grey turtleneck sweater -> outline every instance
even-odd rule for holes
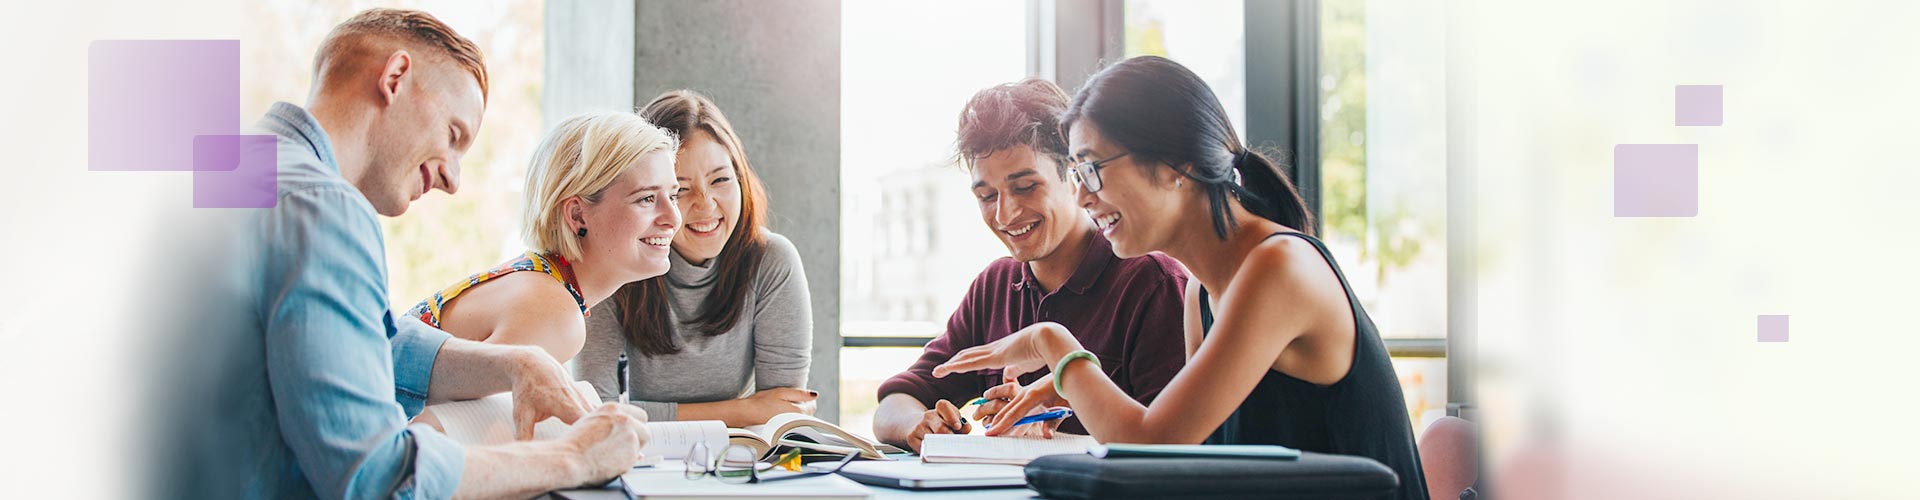
[[[676,421],[678,403],[707,402],[738,399],[761,389],[806,386],[812,340],[812,318],[806,278],[797,250],[786,237],[767,231],[767,250],[745,298],[748,304],[733,329],[711,338],[679,318],[692,318],[712,290],[715,269],[693,265],[673,251],[667,275],[670,311],[677,326],[676,343],[682,348],[678,354],[648,357],[626,342],[613,300],[604,301],[591,310],[584,347],[574,360],[575,378],[590,382],[603,400],[618,401],[617,355],[625,351],[629,360],[629,401],[647,411],[650,421]]]

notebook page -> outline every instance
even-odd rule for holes
[[[932,434],[926,435],[922,444],[922,460],[931,463],[990,463],[1022,465],[1041,456],[1061,454],[1083,454],[1090,447],[1099,443],[1090,436],[1062,433],[1056,433],[1053,439],[1033,437],[1014,437],[974,435]]]
[[[868,488],[839,475],[824,475],[759,484],[733,484],[706,478],[699,480],[686,480],[680,470],[672,470],[670,465],[668,469],[635,469],[622,475],[622,482],[629,497],[643,500],[664,498],[675,499],[799,499],[818,500],[841,499],[867,499],[875,496]],[[765,477],[777,477],[793,474],[782,470],[768,472]]]

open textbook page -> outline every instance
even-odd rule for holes
[[[445,434],[457,442],[469,445],[488,445],[508,443],[515,440],[511,393],[502,393],[479,399],[430,405],[427,409],[440,424]],[[716,452],[728,444],[729,430],[721,421],[682,421],[678,422],[650,422],[646,424],[650,437],[642,452],[649,462],[658,459],[676,460],[684,457],[695,443],[706,443],[710,450]],[[556,418],[550,418],[535,425],[534,440],[549,440],[561,438],[570,427]],[[575,382],[580,385],[584,394],[596,394],[586,381]]]

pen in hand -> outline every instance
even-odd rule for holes
[[[978,406],[993,400],[985,397],[978,397],[960,406],[963,407]],[[969,424],[968,420],[964,416],[960,417],[961,425],[959,428],[951,428],[956,433],[965,433]]]
[[[1015,421],[1009,426],[1017,426],[1053,420],[1063,419],[1074,415],[1073,409],[1068,408],[1062,408],[1050,411],[1027,416]],[[989,423],[989,428],[994,427]]]

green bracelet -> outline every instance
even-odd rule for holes
[[[1061,358],[1056,364],[1053,370],[1053,386],[1057,395],[1063,393],[1062,381],[1064,380],[1064,369],[1067,364],[1078,359],[1086,359],[1093,363],[1098,369],[1100,365],[1099,359],[1092,352],[1082,349],[1070,353]]]

